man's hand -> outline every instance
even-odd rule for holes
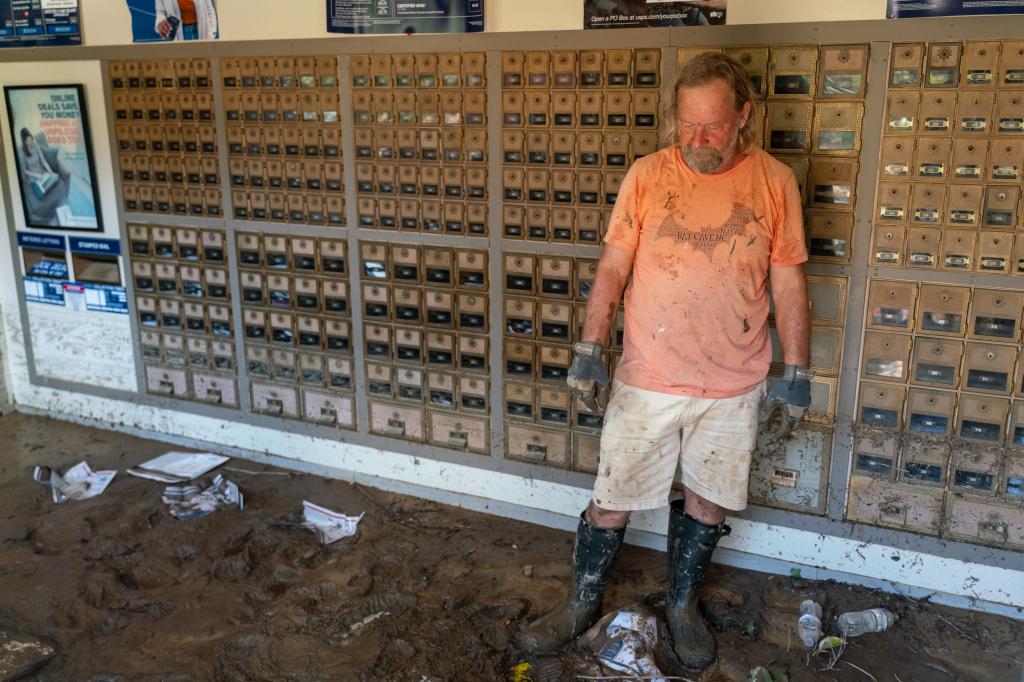
[[[171,27],[169,22],[165,20],[160,20],[157,24],[156,29],[159,35],[165,39],[169,37],[171,33]]]
[[[603,413],[607,404],[607,397],[609,385],[609,378],[606,366],[601,358],[601,346],[594,342],[579,342],[574,345],[574,358],[567,377],[567,385],[575,393],[577,400],[592,412]]]
[[[798,425],[811,401],[810,388],[810,382],[811,372],[804,366],[786,365],[783,378],[776,383],[769,394],[762,403],[760,417],[762,425],[771,421],[776,411],[781,411],[782,423],[781,431],[777,436],[786,436]]]

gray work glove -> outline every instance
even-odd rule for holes
[[[797,427],[811,402],[810,387],[810,379],[814,374],[804,365],[787,365],[782,378],[773,387],[762,403],[760,413],[760,421],[762,425],[771,423],[776,416],[780,423],[776,426],[773,422],[770,427],[777,436],[784,437]]]
[[[601,357],[601,346],[594,342],[579,342],[574,345],[574,357],[567,378],[567,385],[575,394],[577,400],[589,410],[598,413],[603,413],[606,406],[609,386],[609,378],[607,369]]]

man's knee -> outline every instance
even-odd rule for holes
[[[585,520],[591,525],[606,529],[616,529],[626,527],[630,516],[630,511],[618,511],[603,509],[591,501],[587,509],[585,516]]]
[[[685,492],[684,508],[686,513],[703,523],[709,525],[717,525],[723,523],[726,517],[726,511],[723,507],[700,496],[687,488]]]

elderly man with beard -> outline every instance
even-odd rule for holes
[[[714,662],[717,646],[700,613],[696,594],[719,539],[729,533],[725,510],[743,510],[746,504],[750,460],[760,423],[770,422],[783,432],[794,427],[810,403],[809,312],[803,264],[806,260],[800,193],[793,171],[757,147],[758,129],[751,117],[753,90],[746,71],[726,54],[705,52],[688,62],[679,72],[667,97],[670,146],[635,162],[618,194],[586,312],[582,343],[577,343],[568,382],[583,405],[600,408],[609,377],[601,353],[625,289],[625,347],[609,397],[601,442],[599,466],[591,502],[580,518],[573,555],[573,582],[566,602],[529,625],[520,635],[520,644],[530,653],[554,653],[599,618],[604,590],[620,549],[630,512],[665,506],[676,470],[681,467],[684,496],[669,505],[666,617],[681,664],[701,669]],[[768,331],[769,283],[786,367],[784,377],[766,395],[766,377],[772,354]]]

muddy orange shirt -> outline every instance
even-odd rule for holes
[[[183,24],[197,24],[197,14],[194,0],[178,0],[179,8],[181,16],[181,20]]]
[[[614,376],[625,383],[643,389],[678,395],[715,398],[736,396],[752,389],[766,376],[772,355],[766,319],[769,311],[768,276],[770,266],[791,266],[807,261],[799,189],[791,169],[758,148],[732,169],[719,174],[697,174],[684,163],[677,144],[634,162],[620,188],[604,242],[634,252],[632,279],[625,292],[625,349]]]

